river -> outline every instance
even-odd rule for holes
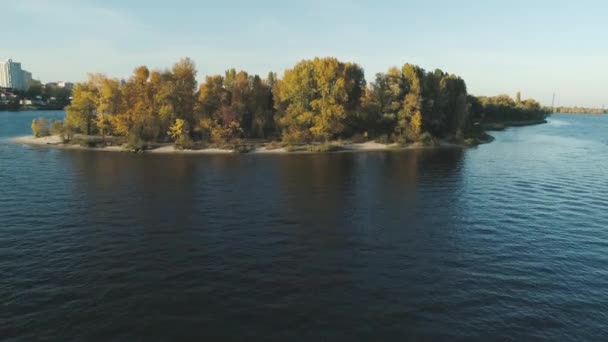
[[[331,341],[429,339],[606,340],[608,325],[608,116],[553,115],[547,124],[493,132],[495,142],[474,148],[300,155],[152,155],[55,149],[14,144],[9,138],[27,134],[33,117],[61,118],[62,112],[0,112],[0,340],[222,340]]]

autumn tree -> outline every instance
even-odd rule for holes
[[[422,91],[422,79],[424,71],[420,68],[410,64],[405,64],[402,69],[403,80],[405,81],[406,93],[402,108],[398,113],[398,118],[397,133],[406,140],[415,141],[419,138],[422,131],[422,106],[423,102]]]
[[[370,85],[366,84],[363,69],[355,63],[345,63],[333,58],[319,58],[304,60],[285,72],[281,80],[272,71],[265,79],[233,68],[221,75],[207,76],[197,92],[196,68],[192,60],[185,57],[168,70],[151,71],[145,66],[137,67],[128,81],[120,81],[101,75],[91,75],[87,81],[78,84],[74,87],[72,104],[67,108],[66,118],[60,127],[68,141],[75,133],[93,134],[125,136],[130,145],[143,145],[149,141],[174,141],[178,147],[190,146],[192,139],[219,144],[231,143],[243,138],[255,138],[266,139],[280,135],[286,143],[326,142],[331,139],[356,137],[408,142],[421,139],[424,132],[439,138],[463,138],[476,132],[472,127],[484,121],[527,120],[543,119],[548,111],[533,99],[523,100],[518,95],[514,101],[509,96],[483,97],[468,96],[466,84],[461,78],[438,69],[427,72],[418,66],[407,64],[378,74]],[[38,131],[39,122],[34,122],[31,129]]]
[[[176,146],[181,149],[191,147],[190,130],[187,122],[183,119],[177,118],[174,123],[169,129],[167,133],[174,141]]]
[[[94,121],[96,115],[97,101],[97,89],[89,82],[85,82],[83,83],[79,83],[74,86],[72,103],[66,108],[66,123],[69,127],[73,127],[77,130],[88,135],[91,135],[93,131]]]
[[[371,86],[365,102],[368,109],[377,110],[376,116],[381,118],[382,127],[381,131],[388,133],[394,132],[395,140],[408,141],[417,140],[424,131],[438,137],[456,136],[461,134],[463,127],[468,124],[468,107],[466,86],[463,80],[454,75],[448,74],[438,69],[432,72],[426,72],[420,67],[406,63],[401,69],[392,68],[385,74],[378,74],[375,81]]]
[[[105,145],[106,134],[111,134],[111,117],[119,114],[123,107],[122,104],[122,95],[120,89],[120,82],[115,79],[111,79],[101,74],[94,74],[89,76],[89,82],[92,88],[96,89],[95,93],[96,97],[96,114],[95,123],[98,131],[102,136]]]
[[[122,89],[122,95],[127,105],[124,112],[112,118],[112,126],[115,132],[128,137],[130,144],[135,144],[139,141],[151,140],[155,138],[154,133],[150,129],[151,117],[154,115],[152,103],[152,95],[150,91],[149,82],[150,72],[148,68],[144,66],[140,66],[135,69],[132,76],[124,85]]]
[[[353,71],[359,66],[346,64],[334,58],[316,58],[312,60],[306,60],[299,63],[292,69],[287,70],[282,80],[278,81],[275,90],[275,105],[277,109],[278,123],[282,131],[284,140],[292,143],[315,141],[325,141],[343,132],[348,109],[359,106],[362,89],[360,87],[362,81],[353,79],[363,72]]]
[[[189,126],[193,126],[195,123],[195,117],[194,112],[196,101],[196,96],[195,94],[197,86],[196,76],[197,74],[196,67],[193,61],[187,57],[174,64],[172,71],[173,77],[171,97],[173,101],[173,110],[176,117],[185,120]]]

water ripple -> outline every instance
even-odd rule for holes
[[[0,113],[0,299],[0,337],[10,340],[248,340],[426,340],[430,339],[521,340],[603,340],[608,333],[606,322],[608,314],[608,196],[606,139],[607,117],[554,116],[548,124],[496,132],[496,142],[466,151],[455,149],[360,154],[288,156],[154,156],[37,149],[11,143],[7,138],[27,133],[28,122],[40,113]],[[45,113],[52,118],[62,113]]]

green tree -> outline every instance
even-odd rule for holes
[[[249,111],[252,113],[251,126],[247,135],[256,138],[268,138],[274,131],[274,126],[273,117],[274,115],[272,97],[272,88],[269,82],[264,82],[257,74],[252,78],[251,83],[250,98],[248,102]]]
[[[27,91],[25,92],[24,96],[29,99],[34,99],[39,96],[42,97],[43,93],[43,88],[41,82],[38,80],[32,80],[32,82],[29,87]]]
[[[235,68],[231,68],[225,72],[224,83],[225,88],[228,92],[232,92],[232,89],[237,76],[237,72]]]
[[[215,76],[207,76],[204,83],[201,85],[199,93],[199,99],[200,111],[204,117],[212,117],[221,107],[230,105],[230,101],[231,93],[224,88],[224,77],[217,75]]]

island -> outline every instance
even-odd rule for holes
[[[367,84],[363,68],[357,64],[326,57],[302,61],[284,73],[281,79],[272,71],[264,78],[231,68],[222,75],[207,76],[199,88],[196,80],[197,72],[194,62],[188,58],[182,59],[169,70],[150,71],[146,66],[137,67],[130,79],[123,81],[100,74],[91,74],[86,82],[74,85],[71,104],[67,107],[65,120],[49,122],[43,118],[32,121],[32,137],[20,137],[15,141],[31,144],[44,144],[66,148],[84,148],[101,150],[164,153],[222,153],[245,152],[262,153],[382,150],[433,147],[471,146],[493,140],[485,131],[516,125],[543,123],[550,111],[532,99],[521,100],[519,93],[514,99],[506,95],[490,97],[476,97],[468,94],[465,80],[441,70],[427,71],[416,65],[404,64],[401,68],[393,67],[386,72],[377,74],[372,84]]]

